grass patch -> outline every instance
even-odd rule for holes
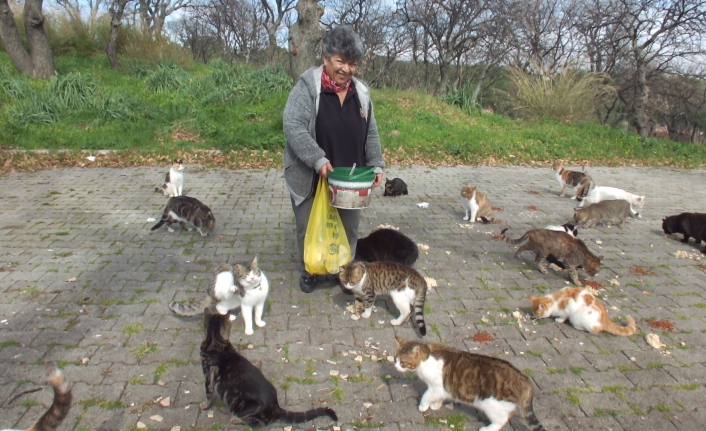
[[[343,404],[344,392],[340,387],[335,387],[337,388],[334,388],[331,394],[334,399],[338,405],[342,405]]]
[[[134,324],[129,324],[124,327],[123,329],[123,333],[129,336],[133,335],[140,332],[144,330],[144,326],[140,323],[132,323]]]
[[[91,407],[96,406],[104,410],[108,410],[109,411],[113,410],[122,409],[126,407],[123,402],[119,400],[115,401],[111,401],[103,399],[97,398],[88,398],[74,402],[76,405],[81,407],[85,410]]]
[[[156,352],[158,348],[158,343],[144,342],[143,344],[132,350],[133,355],[137,360],[139,364],[148,354]]]

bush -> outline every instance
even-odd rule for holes
[[[605,75],[586,72],[576,69],[566,69],[562,73],[552,74],[547,71],[543,70],[535,74],[528,73],[518,68],[508,68],[511,84],[511,90],[504,93],[514,105],[519,117],[527,119],[536,119],[548,117],[568,122],[595,119],[596,106],[601,98],[609,94],[614,93],[614,89],[606,81]]]

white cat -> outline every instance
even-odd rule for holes
[[[644,207],[645,197],[633,194],[619,188],[599,186],[592,189],[580,203],[578,206],[580,208],[595,203],[606,200],[625,200],[630,203],[630,207],[633,214],[636,218],[641,218],[641,216],[635,209],[635,207]]]
[[[165,182],[161,188],[159,187],[155,188],[155,192],[162,192],[165,196],[174,197],[183,195],[183,182],[184,180],[182,159],[175,159],[165,178]]]
[[[245,335],[251,335],[254,333],[253,328],[253,311],[254,313],[254,322],[259,327],[264,327],[267,323],[262,320],[262,316],[266,302],[269,289],[269,283],[264,273],[259,269],[257,261],[257,256],[247,266],[239,264],[234,265],[234,273],[236,277],[236,281],[240,288],[241,296],[240,303],[241,311],[245,325]]]

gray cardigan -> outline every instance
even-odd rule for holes
[[[283,127],[286,140],[284,155],[285,182],[296,205],[300,204],[312,193],[317,171],[329,161],[316,141],[316,118],[318,110],[321,84],[322,65],[308,70],[302,74],[292,90],[285,106],[283,117]],[[365,149],[366,165],[376,167],[375,172],[380,174],[385,166],[381,152],[381,145],[370,98],[370,91],[367,85],[354,77],[356,91],[362,107],[369,107],[368,131]]]

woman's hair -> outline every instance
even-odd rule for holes
[[[327,32],[323,39],[323,53],[325,57],[330,59],[332,56],[337,54],[348,60],[358,62],[362,61],[365,51],[363,43],[361,39],[357,33],[349,27],[345,26],[338,26]]]

